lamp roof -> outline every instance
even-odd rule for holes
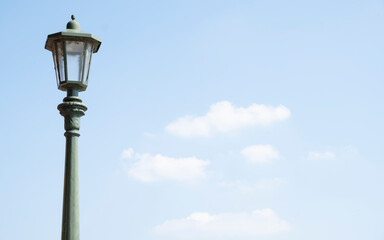
[[[50,51],[53,51],[53,42],[58,39],[72,40],[76,41],[90,41],[92,42],[94,46],[93,51],[95,53],[98,51],[102,41],[101,39],[92,34],[84,32],[80,30],[80,25],[76,20],[75,22],[75,17],[73,14],[71,17],[72,20],[67,23],[66,30],[48,35],[47,40],[44,48]]]

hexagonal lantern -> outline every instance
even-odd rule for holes
[[[72,15],[72,21],[67,23],[67,29],[61,32],[48,35],[45,47],[48,50],[52,52],[55,68],[57,83],[60,90],[66,91],[69,89],[80,91],[85,91],[88,84],[88,79],[92,53],[96,53],[101,45],[101,39],[89,33],[80,31],[80,24],[76,21],[74,16]]]

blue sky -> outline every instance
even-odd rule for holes
[[[103,40],[100,51],[93,56],[88,89],[80,95],[89,109],[81,121],[80,154],[80,226],[82,239],[189,240],[202,239],[235,240],[338,240],[383,239],[384,195],[381,189],[384,168],[383,127],[384,3],[380,1],[306,1],[302,0],[240,1],[73,1],[57,3],[38,1],[3,1],[0,13],[0,27],[3,33],[0,48],[2,98],[0,102],[1,150],[0,187],[0,239],[21,239],[40,240],[60,238],[65,144],[63,121],[56,108],[66,93],[57,90],[51,53],[43,49],[47,35],[64,29],[73,13],[83,30],[95,34]]]

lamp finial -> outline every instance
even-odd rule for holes
[[[72,19],[71,21],[67,23],[67,29],[69,30],[76,31],[80,31],[80,24],[76,21],[75,20],[75,15],[71,15],[71,19]]]

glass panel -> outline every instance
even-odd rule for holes
[[[87,42],[85,50],[84,67],[83,79],[83,83],[87,85],[88,83],[88,78],[90,66],[92,53],[93,49],[93,45],[91,43]]]
[[[53,44],[53,50],[52,52],[53,56],[54,66],[56,77],[57,83],[59,87],[59,81],[60,83],[59,76],[59,71],[57,61],[57,49],[56,44]]]
[[[84,42],[76,41],[65,41],[66,45],[67,63],[67,73],[68,81],[81,81],[84,62]]]
[[[59,78],[58,80],[58,84],[65,82],[65,66],[63,50],[63,45],[61,41],[57,41],[56,43],[55,41],[55,48],[57,56],[57,57],[55,60],[55,65],[57,68],[56,70],[58,71],[57,74]]]

